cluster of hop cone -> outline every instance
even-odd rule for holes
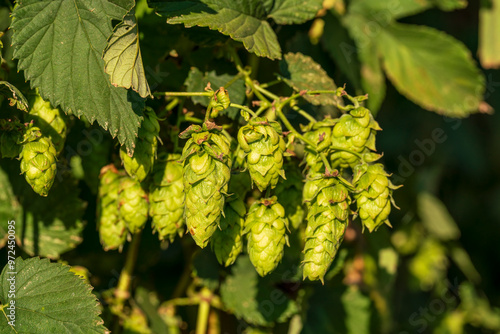
[[[236,148],[228,134],[214,123],[207,121],[202,125],[191,125],[179,136],[187,141],[181,154],[161,154],[155,159],[159,125],[154,112],[147,110],[134,155],[130,158],[123,149],[121,153],[125,171],[119,171],[112,165],[102,168],[99,195],[99,233],[105,249],[121,248],[129,234],[139,232],[151,216],[152,226],[161,240],[173,241],[177,235],[181,237],[188,233],[202,249],[210,244],[219,262],[229,267],[243,250],[245,242],[250,259],[258,273],[263,276],[273,271],[282,260],[289,233],[305,224],[303,256],[303,276],[313,280],[323,280],[343,239],[350,217],[359,216],[363,225],[371,232],[384,224],[390,225],[388,219],[391,208],[393,186],[382,164],[376,162],[380,157],[375,148],[375,134],[380,128],[368,109],[357,105],[338,118],[326,118],[303,127],[303,135],[307,140],[303,168],[299,168],[297,158],[289,156],[280,124],[262,117],[254,117],[239,129]],[[250,189],[260,189],[260,199],[254,191],[250,196]]]

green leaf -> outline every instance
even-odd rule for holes
[[[316,16],[317,13],[322,7],[323,0],[275,0],[271,11],[268,15],[268,17],[273,19],[277,23],[282,25],[291,24],[300,24],[312,19]]]
[[[350,286],[342,296],[341,298],[346,314],[345,322],[346,322],[347,333],[356,334],[370,333],[370,299],[361,293],[358,287],[354,286]]]
[[[220,292],[222,300],[226,308],[238,318],[242,319],[251,324],[264,326],[268,326],[275,322],[281,322],[286,321],[289,317],[298,312],[298,308],[295,302],[288,298],[288,296],[274,285],[271,285],[268,280],[259,278],[247,255],[240,255],[232,269],[232,274],[228,276],[221,286]]]
[[[495,68],[500,68],[500,43],[497,38],[500,34],[500,0],[492,0],[492,4],[490,6],[482,5],[479,15],[479,48],[478,53],[482,67],[486,69]]]
[[[337,88],[334,82],[322,68],[319,64],[314,61],[311,57],[298,53],[287,53],[280,65],[282,75],[285,83],[286,83],[296,91],[309,90],[336,90]],[[310,95],[304,95],[303,97],[309,102],[315,105],[336,105],[341,103],[339,98],[334,94],[321,94],[316,96]]]
[[[18,109],[24,111],[28,112],[28,103],[26,99],[22,93],[13,85],[6,81],[0,81],[0,94],[7,96],[9,98],[11,105],[15,104]],[[12,98],[9,97],[12,96]]]
[[[0,333],[105,333],[109,331],[103,326],[103,321],[99,316],[100,312],[98,300],[91,292],[92,287],[79,277],[69,271],[70,267],[62,264],[52,263],[47,259],[32,258],[25,260],[19,257],[15,261],[15,269],[5,266],[0,276],[0,297],[2,314],[0,318]],[[11,302],[15,302],[15,327],[9,326],[7,315],[10,311],[6,308]],[[11,296],[11,281],[7,280],[13,277],[15,278],[15,297]],[[16,271],[15,275],[9,274]]]
[[[452,240],[460,238],[460,231],[455,222],[442,202],[438,198],[427,192],[423,192],[418,195],[418,212],[424,226],[430,233],[442,240]]]
[[[76,0],[72,1],[60,0],[25,0],[19,2],[13,13],[14,18],[11,27],[13,31],[14,58],[19,59],[18,68],[25,71],[25,79],[31,81],[31,86],[39,88],[40,95],[55,107],[60,106],[66,113],[70,111],[78,117],[84,115],[91,123],[95,120],[106,129],[132,152],[134,148],[141,117],[137,114],[144,103],[126,89],[113,86],[104,70],[104,61],[101,56],[107,42],[107,38],[112,34],[111,20],[121,20],[134,4],[134,0]]]
[[[21,221],[21,208],[20,204],[15,196],[11,185],[7,175],[0,167],[0,190],[1,188],[0,194],[0,248],[4,247],[7,241],[8,235],[7,233],[8,231],[9,222],[13,220],[16,222],[15,228],[19,228],[17,224]]]
[[[210,82],[212,89],[216,90],[220,87],[224,86],[232,80],[233,80],[235,76],[227,74],[217,75],[215,71],[213,71],[202,73],[198,68],[192,68],[190,71],[185,83],[188,92],[197,92],[204,91],[205,86]],[[231,102],[238,104],[242,104],[245,99],[245,86],[243,78],[239,78],[227,88]],[[239,109],[233,107],[229,107],[218,114],[223,115],[227,114],[232,119],[236,119],[239,114]],[[194,96],[191,98],[194,103],[200,104],[204,106],[208,106],[210,99],[209,97],[201,96]]]
[[[125,17],[123,21],[115,27],[114,31],[108,40],[108,43],[104,51],[103,58],[105,62],[105,70],[110,76],[111,82],[116,86],[127,88],[131,88],[138,93],[142,97],[152,96],[145,74],[139,43],[139,39],[138,26],[136,21],[134,8]]]
[[[470,51],[460,42],[447,34],[428,27],[398,24],[394,23],[386,27],[376,39],[378,52],[382,55],[384,67],[388,76],[398,91],[414,102],[425,108],[450,117],[465,117],[472,113],[477,112],[482,99],[485,88],[485,81],[484,77],[473,61]]]

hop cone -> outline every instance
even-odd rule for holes
[[[44,136],[50,138],[55,147],[58,154],[63,150],[67,132],[67,128],[63,114],[58,108],[52,108],[50,102],[43,100],[41,96],[37,94],[32,100],[30,104],[32,106],[28,114],[26,114],[27,121],[33,120],[35,126],[39,128]]]
[[[288,238],[286,234],[288,227],[288,220],[285,216],[285,211],[282,205],[277,202],[277,196],[254,202],[250,208],[248,215],[245,221],[245,233],[248,233],[248,251],[250,259],[260,276],[265,276],[276,268],[283,257],[285,243],[288,243]]]
[[[226,202],[224,214],[220,221],[220,229],[217,229],[213,235],[211,241],[213,250],[219,263],[227,267],[233,264],[238,256],[242,251],[243,247],[242,232],[242,227],[244,223],[244,217],[246,213],[246,208],[244,203],[239,197],[229,202]]]
[[[222,129],[207,121],[202,127],[193,124],[181,134],[181,138],[189,138],[183,150],[184,170],[184,183],[186,196],[185,205],[185,218],[188,229],[196,243],[202,248],[206,247],[210,238],[217,228],[223,210],[230,177],[230,171],[231,161],[229,157],[230,146],[227,138],[218,132]]]
[[[42,196],[47,196],[50,189],[54,181],[57,169],[56,162],[56,149],[49,138],[42,136],[40,129],[36,127],[29,127],[25,133],[21,152],[19,156],[21,173],[25,174],[25,178],[28,183],[32,187],[34,191]]]
[[[130,176],[140,182],[142,182],[153,168],[154,161],[157,149],[157,138],[159,134],[160,128],[156,115],[152,109],[146,109],[144,115],[144,119],[139,130],[138,138],[136,142],[136,145],[133,156],[129,156],[124,146],[121,147],[120,152],[120,156],[125,169]]]
[[[118,202],[119,200],[119,210],[120,218],[124,220],[129,231],[133,234],[139,232],[144,226],[148,217],[148,202],[147,195],[138,181],[128,177],[125,177],[120,180]]]
[[[116,169],[112,164],[101,168],[99,191],[98,212],[98,226],[101,243],[102,243],[104,250],[121,249],[126,240],[127,234],[126,224],[124,220],[120,219],[118,208],[118,194],[120,182],[120,177]]]
[[[262,192],[269,186],[275,188],[281,175],[285,179],[283,168],[283,155],[285,148],[285,143],[281,136],[281,128],[279,123],[273,121],[269,122],[264,118],[258,117],[251,121],[240,129],[238,135],[238,141],[242,148],[247,154],[246,159],[249,172],[252,180]]]
[[[317,280],[323,281],[325,275],[332,262],[343,239],[347,223],[348,217],[350,213],[349,207],[350,201],[348,190],[334,178],[325,178],[318,174],[312,174],[308,180],[304,188],[304,200],[308,205],[307,225],[305,233],[305,239],[303,267],[303,277],[312,281]]]
[[[180,155],[174,154],[170,154],[161,157],[156,161],[153,170],[153,179],[150,185],[149,201],[150,201],[149,213],[152,218],[152,222],[153,230],[157,232],[161,241],[167,239],[172,242],[177,234],[181,237],[184,231],[184,196],[183,169],[182,165],[178,162]]]
[[[302,202],[302,194],[303,188],[302,175],[298,167],[293,164],[286,164],[285,168],[287,179],[279,183],[276,187],[275,193],[280,199],[280,201],[284,208],[288,218],[293,228],[297,229],[304,219],[305,215],[305,211]]]
[[[333,147],[344,149],[368,156],[368,161],[371,162],[377,160],[379,155],[370,154],[370,151],[375,151],[375,135],[377,130],[382,130],[374,119],[369,110],[363,107],[354,108],[349,114],[344,114],[338,121],[333,128],[331,142]],[[359,158],[355,154],[340,150],[336,150],[331,156],[332,168],[342,168],[353,167],[359,163]]]
[[[371,232],[375,230],[384,223],[391,226],[388,219],[391,210],[392,194],[393,190],[399,188],[393,185],[388,178],[389,174],[386,173],[382,164],[375,164],[371,165],[363,164],[355,166],[354,173],[354,183],[356,187],[357,193],[355,197],[357,204],[359,216],[364,226]]]

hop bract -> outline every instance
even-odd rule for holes
[[[325,275],[332,262],[343,239],[348,219],[350,212],[349,208],[350,200],[348,191],[345,186],[332,177],[327,178],[320,174],[311,174],[304,188],[304,200],[308,206],[307,225],[305,233],[305,239],[303,267],[303,276],[308,278],[312,281],[317,280],[323,281]]]
[[[145,109],[144,118],[139,131],[133,156],[129,156],[124,146],[121,147],[120,151],[120,155],[125,169],[130,176],[140,182],[142,182],[153,168],[154,160],[156,156],[157,148],[157,138],[159,134],[160,128],[157,117],[153,110],[149,109]]]
[[[266,118],[257,117],[244,126],[240,128],[238,135],[238,142],[247,155],[246,157],[247,165],[253,183],[257,185],[258,189],[262,191],[269,187],[274,188],[277,184],[280,176],[284,178],[285,176],[282,168],[283,164],[283,154],[285,150],[285,143],[281,135],[281,128],[278,122],[268,122]]]
[[[153,230],[157,232],[160,240],[168,240],[172,243],[176,235],[182,236],[184,230],[184,202],[185,196],[184,192],[183,171],[182,164],[178,162],[180,155],[176,154],[169,154],[161,157],[155,162],[152,181],[150,185],[149,202],[150,202],[149,213],[152,218],[152,222]]]
[[[354,173],[354,181],[357,192],[355,196],[359,215],[364,226],[371,232],[375,230],[384,223],[391,226],[388,219],[391,210],[392,194],[393,190],[399,188],[393,185],[388,178],[389,174],[385,173],[383,164],[375,164],[371,165],[363,164],[355,166]]]
[[[62,114],[58,108],[53,108],[49,102],[44,100],[38,93],[30,102],[31,108],[26,116],[27,121],[33,120],[35,126],[39,128],[44,136],[47,136],[51,140],[55,147],[58,154],[62,151],[66,139],[67,129],[63,112]]]
[[[126,222],[120,218],[118,207],[119,207],[119,201],[118,201],[120,181],[120,176],[114,165],[109,165],[102,168],[100,178],[98,208],[98,227],[100,239],[103,246],[104,250],[120,249],[121,250],[126,240],[127,234]]]
[[[142,188],[139,182],[129,177],[124,177],[120,180],[119,191],[119,195],[118,199],[119,203],[119,210],[120,218],[124,220],[126,223],[128,230],[133,234],[137,233],[143,229],[148,217],[148,201],[146,192]]]
[[[371,151],[375,151],[375,134],[377,130],[382,130],[374,119],[369,110],[363,107],[357,107],[338,119],[332,130],[332,135],[331,142],[332,146],[354,152],[363,155],[367,154],[367,162],[371,162],[377,159],[378,155],[369,154]],[[353,168],[360,160],[358,156],[346,151],[339,150],[335,150],[331,155],[332,168],[345,168],[349,167]]]
[[[220,229],[216,230],[212,237],[211,245],[219,263],[227,267],[231,265],[235,262],[238,255],[242,252],[243,246],[242,234],[244,222],[244,217],[246,213],[246,208],[244,203],[241,198],[237,198],[227,202],[226,203],[223,216],[220,221]]]
[[[229,182],[231,161],[229,158],[230,148],[229,140],[220,133],[221,128],[207,121],[202,127],[193,124],[181,134],[181,138],[189,138],[183,150],[182,158],[184,162],[184,181],[186,197],[185,204],[185,218],[188,229],[196,243],[202,248],[206,247],[218,224],[223,210]]]
[[[25,178],[28,183],[32,187],[34,191],[42,196],[47,196],[49,191],[53,184],[57,170],[56,159],[56,150],[53,144],[49,138],[43,136],[39,128],[35,127],[29,127],[24,136],[21,153],[19,154],[21,174],[25,174]]]
[[[251,261],[259,275],[265,276],[276,268],[283,257],[285,243],[288,243],[288,238],[286,234],[288,227],[288,220],[285,215],[285,211],[282,205],[277,202],[277,196],[254,202],[250,208],[248,215],[245,221],[245,233],[248,233],[247,237],[248,241],[248,253]]]

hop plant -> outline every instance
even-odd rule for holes
[[[288,218],[293,228],[297,229],[303,221],[305,216],[305,210],[302,201],[303,184],[302,179],[302,175],[298,167],[293,164],[285,164],[285,168],[287,179],[279,183],[276,187],[275,194],[276,194],[284,208]]]
[[[34,125],[40,129],[43,135],[48,137],[54,145],[58,154],[62,151],[66,138],[67,132],[67,128],[64,115],[58,108],[53,108],[49,102],[44,100],[38,93],[30,102],[31,108],[26,116],[27,121],[33,121]]]
[[[253,183],[257,185],[258,189],[262,191],[268,187],[275,188],[279,180],[280,176],[285,178],[284,170],[282,169],[283,163],[283,154],[285,150],[285,143],[281,135],[281,128],[279,123],[272,121],[268,123],[267,118],[257,117],[244,126],[240,128],[238,135],[238,142],[247,155],[246,157],[247,165]]]
[[[205,122],[202,127],[194,124],[180,134],[181,138],[189,138],[184,148],[181,160],[184,160],[184,181],[186,197],[185,204],[185,214],[186,224],[190,233],[198,246],[205,248],[219,223],[223,211],[230,175],[231,160],[229,159],[230,147],[229,140],[220,133],[221,128],[210,122]]]
[[[126,223],[119,215],[118,207],[119,203],[118,199],[119,195],[120,177],[119,173],[113,165],[109,165],[102,168],[100,178],[98,204],[98,227],[100,239],[103,246],[104,250],[122,249],[123,245],[126,241],[127,233]]]
[[[138,137],[133,155],[129,156],[125,147],[123,145],[120,150],[120,156],[125,169],[130,176],[140,182],[142,182],[153,168],[154,160],[156,156],[157,148],[157,138],[159,134],[160,128],[156,114],[151,108],[146,108],[144,115],[144,119],[139,130]]]
[[[33,126],[29,126],[24,135],[22,143],[22,149],[19,156],[21,173],[25,175],[25,179],[35,192],[45,197],[48,193],[53,184],[57,170],[56,159],[57,152],[51,140],[47,137],[43,136],[39,128]]]
[[[392,198],[392,192],[399,187],[393,185],[388,178],[389,174],[386,173],[382,164],[375,164],[371,165],[363,164],[355,166],[354,173],[354,182],[356,189],[355,197],[359,216],[364,226],[371,232],[375,230],[384,223],[391,227],[388,219],[391,209],[391,201],[396,208]]]
[[[288,238],[286,234],[288,227],[288,220],[285,215],[285,211],[282,205],[277,202],[277,196],[254,202],[251,206],[247,217],[245,221],[245,227],[244,232],[249,234],[247,235],[248,243],[248,253],[251,261],[259,275],[265,276],[276,268],[283,257],[285,243],[288,244]]]
[[[219,263],[227,267],[231,265],[235,262],[237,257],[243,250],[242,229],[244,222],[244,217],[246,213],[246,208],[242,198],[236,198],[231,201],[227,201],[225,205],[224,214],[220,222],[220,229],[216,230],[212,237],[211,245]]]
[[[155,163],[153,170],[153,176],[149,191],[149,199],[150,203],[149,210],[149,214],[152,218],[152,222],[153,230],[157,232],[160,240],[168,240],[172,243],[176,235],[182,236],[184,232],[184,198],[185,200],[183,177],[183,169],[182,164],[178,162],[180,155],[176,154],[164,154]]]
[[[304,187],[304,200],[308,206],[307,225],[305,233],[304,259],[303,262],[303,277],[312,281],[317,280],[323,281],[326,273],[332,262],[343,239],[350,212],[349,208],[350,200],[348,189],[333,177],[327,178],[320,174],[311,174]]]
[[[358,107],[351,110],[349,114],[345,114],[338,119],[332,130],[331,143],[333,147],[348,150],[349,151],[336,150],[332,153],[330,157],[332,164],[332,168],[342,168],[353,167],[360,162],[359,156],[348,152],[351,151],[365,157],[364,161],[369,162],[373,162],[379,158],[378,154],[369,153],[376,150],[375,143],[375,137],[376,131],[381,130],[378,124],[374,119],[369,110],[363,107]]]
[[[125,221],[128,229],[132,234],[138,233],[144,226],[148,217],[148,200],[146,192],[143,189],[138,181],[128,177],[124,177],[120,180],[119,189],[118,203],[120,218]]]

